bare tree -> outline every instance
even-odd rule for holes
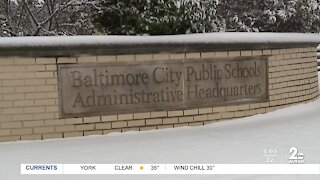
[[[0,0],[0,36],[28,36],[51,35],[63,35],[86,34],[94,34],[96,31],[92,22],[95,15],[101,11],[100,5],[103,0]]]

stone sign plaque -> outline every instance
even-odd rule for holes
[[[209,107],[233,104],[258,102],[262,102],[268,100],[268,80],[267,57],[262,56],[260,57],[251,57],[215,60],[211,59],[205,60],[192,60],[128,63],[88,64],[62,64],[58,66],[59,82],[60,113],[61,117],[75,117],[114,114],[136,112],[145,112],[163,110],[188,109],[203,107]]]

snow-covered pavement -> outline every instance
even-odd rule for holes
[[[64,175],[20,175],[20,163],[99,163],[103,164],[114,163],[209,163],[217,164],[221,163],[225,164],[232,163],[266,163],[265,151],[272,149],[277,151],[278,155],[274,163],[288,163],[289,149],[295,147],[305,155],[305,163],[315,163],[320,164],[320,99],[310,103],[297,105],[266,114],[258,115],[241,119],[224,121],[204,126],[194,127],[188,127],[141,132],[114,133],[107,135],[53,140],[0,143],[0,179],[6,180],[25,179],[35,180],[68,179],[151,179],[155,180],[162,179],[243,179],[274,179],[320,179],[320,176],[312,175],[301,175],[297,176],[279,175],[275,176],[231,175],[114,175]]]

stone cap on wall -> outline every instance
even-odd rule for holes
[[[232,32],[228,33],[205,33],[199,34],[177,35],[149,36],[117,36],[113,35],[97,36],[63,36],[41,37],[0,37],[0,56],[36,56],[47,57],[70,56],[93,55],[107,55],[130,54],[168,53],[195,52],[241,50],[268,49],[284,48],[305,47],[312,45],[316,45],[320,43],[320,34],[290,33],[257,33]]]

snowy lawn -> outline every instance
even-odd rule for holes
[[[242,179],[246,180],[251,179],[277,180],[288,179],[320,179],[320,176],[312,175],[301,175],[297,176],[279,175],[268,176],[248,175],[81,175],[20,175],[20,163],[99,163],[103,164],[114,163],[159,163],[211,163],[215,164],[222,163],[265,163],[264,150],[275,149],[279,152],[275,163],[288,163],[289,149],[294,146],[305,155],[305,163],[315,163],[320,164],[320,99],[310,103],[297,105],[265,114],[234,120],[224,121],[200,127],[188,127],[141,132],[115,133],[108,135],[40,141],[32,141],[0,143],[0,180],[28,179],[32,180],[71,179],[83,180],[88,179],[151,179],[155,180],[162,179]]]

